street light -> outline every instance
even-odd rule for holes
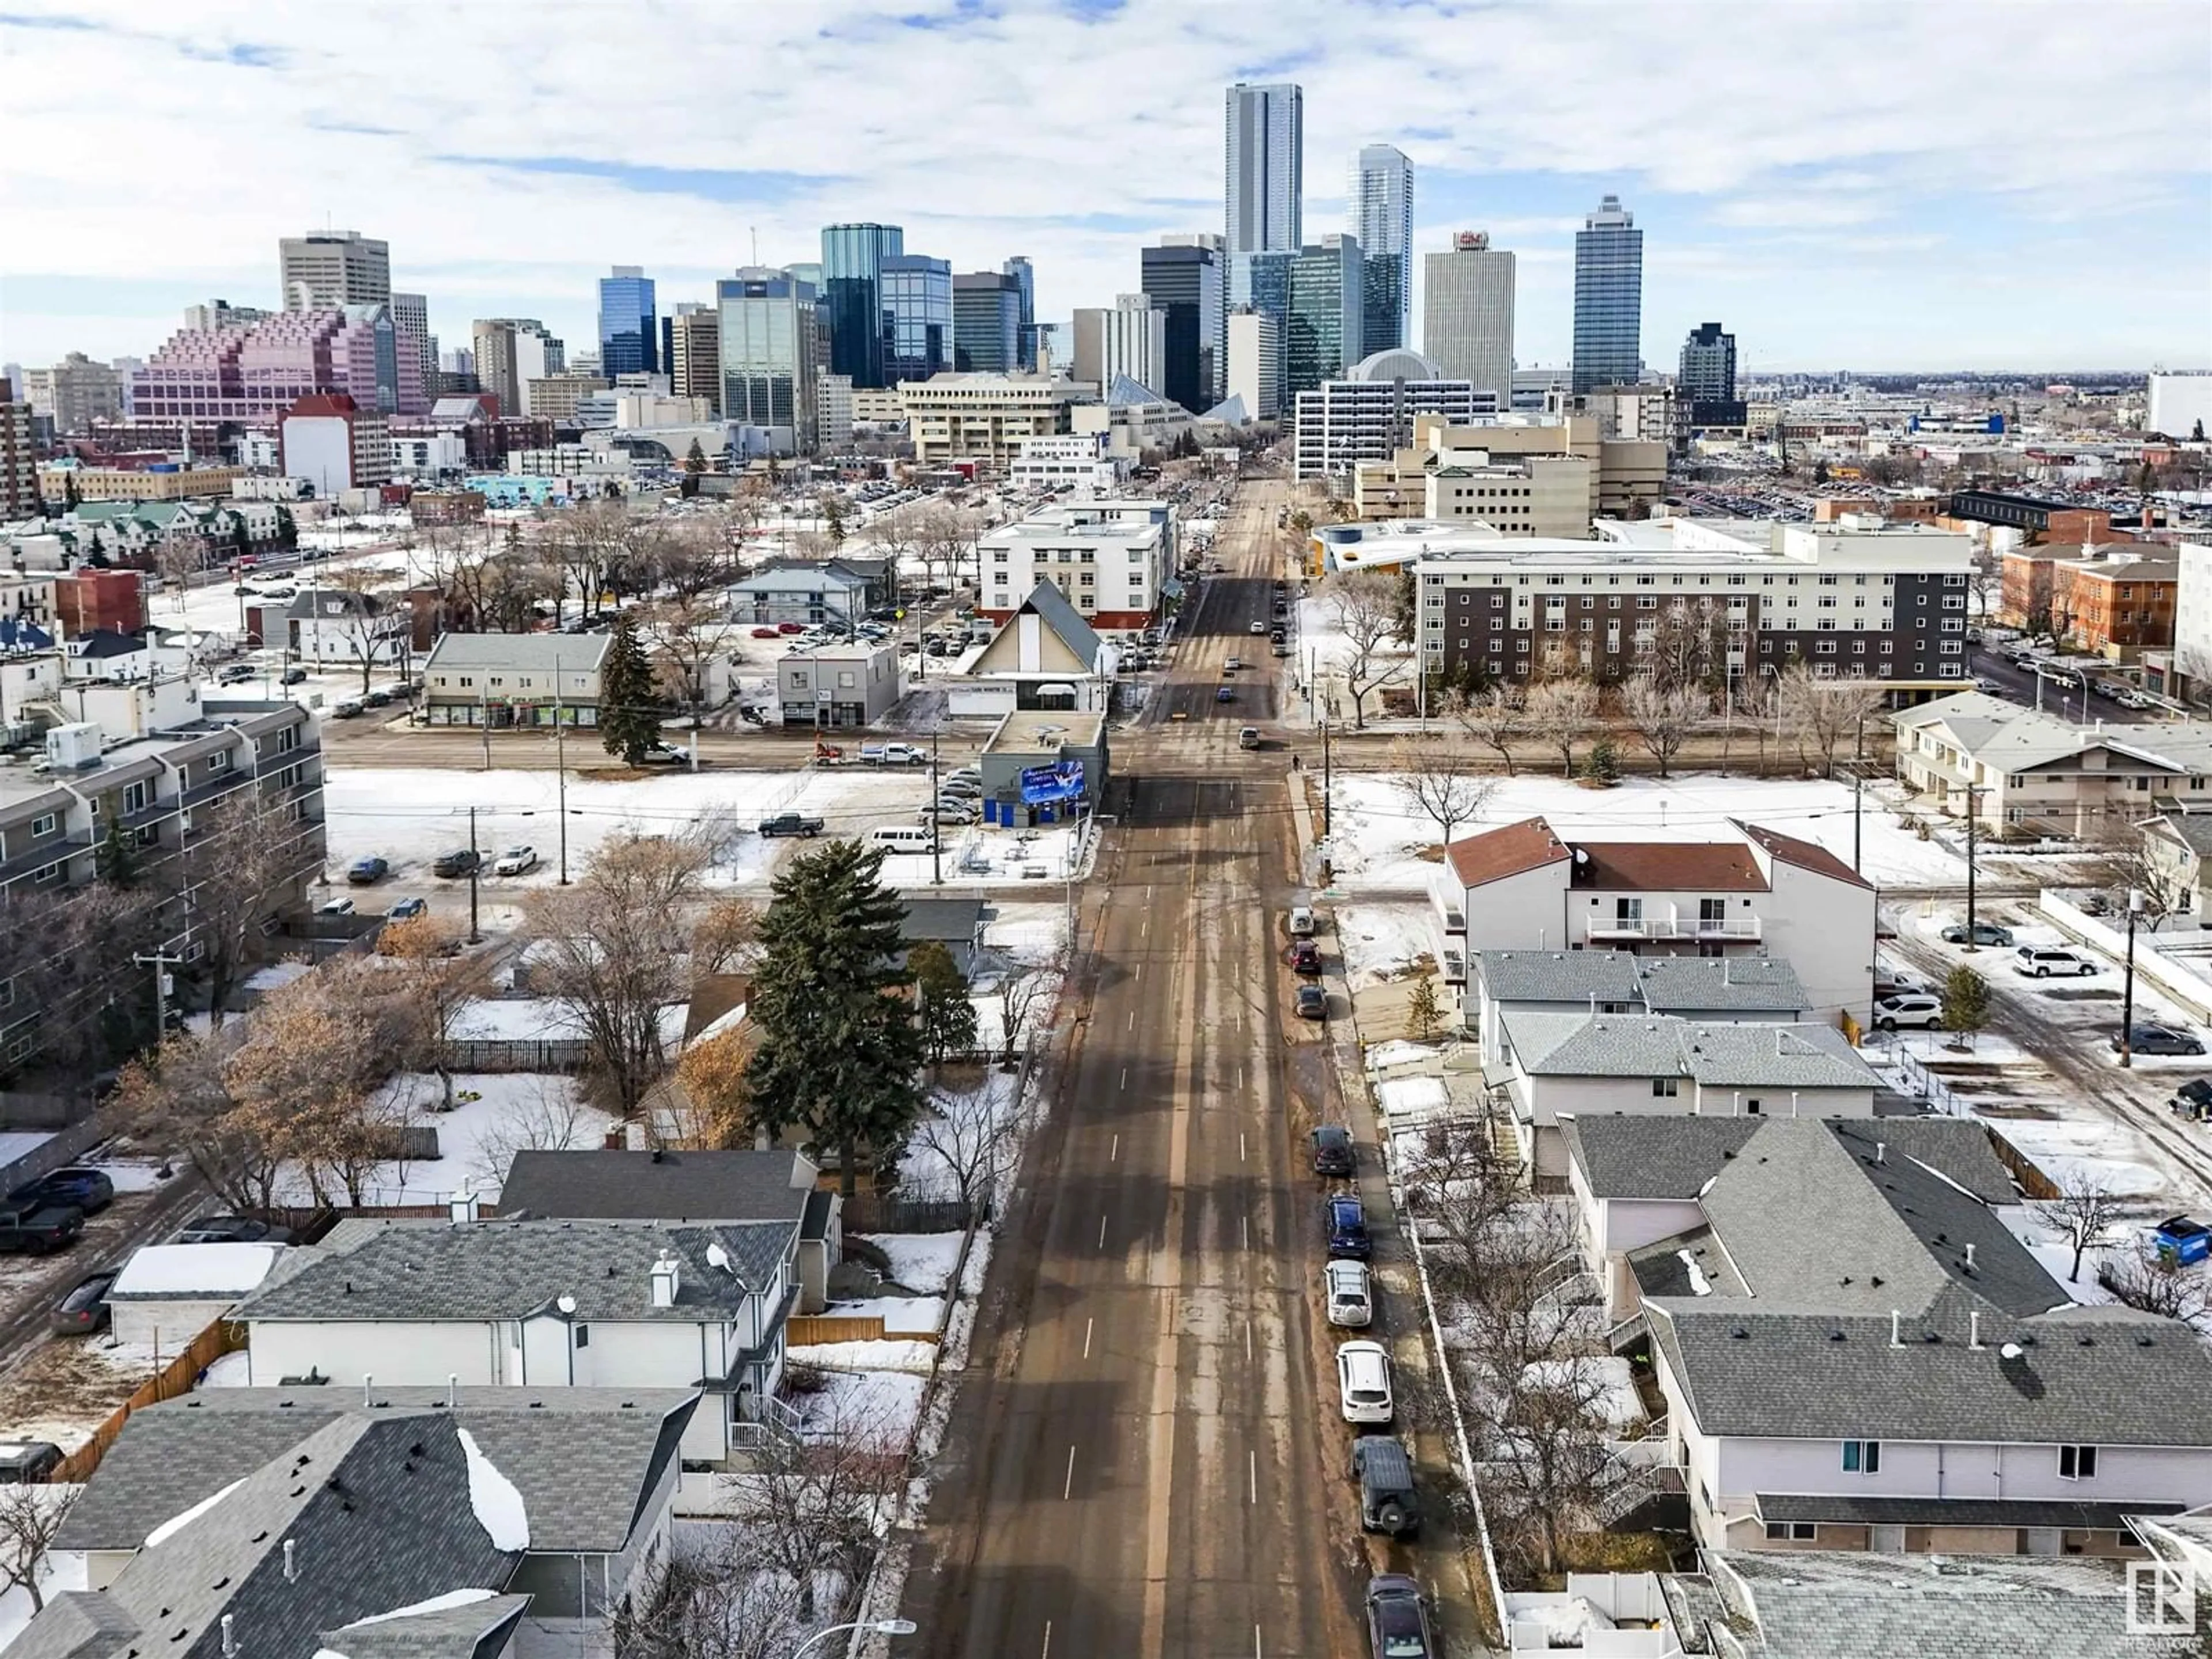
[[[2145,909],[2145,896],[2140,889],[2130,889],[2127,896],[2128,923],[2123,1016],[2120,1040],[2120,1066],[2131,1069],[2132,1020],[2135,939],[2137,920]]]
[[[809,1650],[827,1638],[837,1634],[857,1631],[887,1636],[902,1636],[915,1634],[919,1627],[912,1621],[900,1617],[884,1620],[858,1621],[830,1626],[811,1637],[793,1653],[790,1659],[799,1659]]]

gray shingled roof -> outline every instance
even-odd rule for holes
[[[441,636],[423,665],[425,672],[444,670],[510,670],[551,673],[556,665],[563,675],[596,673],[611,642],[611,635],[522,634],[471,634],[449,632]]]
[[[1818,1088],[1874,1089],[1880,1080],[1839,1032],[1827,1026],[1796,1024],[1735,1024],[1692,1021],[1657,1014],[1589,1015],[1507,1012],[1500,1022],[1522,1070],[1533,1075],[1632,1077],[1689,1076],[1706,1088],[1812,1089]]]
[[[232,1483],[284,1458],[305,1439],[336,1421],[447,1417],[469,1430],[485,1454],[517,1486],[532,1522],[533,1550],[611,1553],[623,1548],[640,1517],[639,1508],[677,1449],[699,1396],[687,1390],[473,1387],[454,1390],[450,1410],[444,1389],[377,1387],[367,1406],[359,1387],[209,1389],[135,1412],[65,1521],[56,1547],[70,1550],[136,1550],[159,1525]]]
[[[1474,953],[1472,964],[1487,995],[1501,1002],[1631,1002],[1639,1000],[1637,958],[1626,952],[1580,951],[1568,951],[1490,950]]]
[[[1724,1165],[1724,1161],[1758,1133],[1765,1121],[1756,1117],[1662,1115],[1561,1115],[1560,1126],[1568,1150],[1594,1196],[1601,1199],[1692,1199]]]
[[[798,1220],[813,1187],[811,1179],[793,1185],[796,1154],[788,1151],[640,1152],[600,1150],[584,1152],[518,1151],[501,1187],[501,1215],[675,1222],[742,1222]]]
[[[372,1622],[350,1624],[321,1633],[323,1647],[344,1659],[476,1659],[501,1653],[531,1600],[527,1595],[495,1595],[461,1606]]]
[[[1756,1493],[1756,1513],[1762,1522],[1805,1521],[1841,1524],[1892,1524],[1914,1526],[2048,1527],[2071,1529],[2117,1529],[2132,1515],[2177,1513],[2182,1507],[2179,1503],[2100,1503],[2063,1500],[2002,1499],[1974,1497],[1951,1498],[1840,1494]]]
[[[733,1316],[768,1284],[796,1239],[796,1220],[713,1226],[606,1221],[506,1221],[386,1231],[244,1299],[234,1314],[240,1321],[501,1320],[522,1318],[550,1309],[561,1296],[573,1297],[576,1320],[698,1322]],[[665,1250],[680,1261],[678,1293],[672,1307],[653,1305],[650,1280],[654,1261]],[[729,1258],[730,1271],[709,1265],[706,1251],[714,1244]]]
[[[1635,958],[1644,999],[1654,1012],[1682,1013],[1802,1012],[1812,1006],[1791,963],[1765,957],[1659,956]]]
[[[1979,1348],[1969,1346],[1971,1296],[1954,1286],[1925,1315],[1904,1316],[1898,1346],[1887,1316],[1768,1313],[1741,1303],[1662,1301],[1646,1304],[1655,1343],[1685,1390],[1692,1419],[1709,1434],[1797,1439],[1886,1438],[1929,1441],[2212,1447],[2212,1362],[2186,1328],[2154,1316],[2103,1308],[2070,1308],[2025,1321],[1983,1313]],[[2005,1358],[2003,1345],[2015,1346],[2019,1358]]]

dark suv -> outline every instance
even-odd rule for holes
[[[20,1209],[73,1206],[88,1214],[98,1212],[113,1201],[114,1189],[110,1177],[101,1170],[88,1167],[70,1166],[52,1170],[9,1194],[6,1201],[9,1207]]]
[[[457,878],[471,874],[478,869],[482,862],[482,854],[476,850],[465,848],[450,852],[437,858],[433,867],[434,875],[441,878]]]
[[[71,1205],[50,1205],[40,1207],[0,1210],[0,1253],[43,1255],[70,1246],[82,1231],[83,1211]]]
[[[1405,1575],[1388,1574],[1370,1577],[1365,1600],[1372,1659],[1437,1659],[1441,1653],[1431,1626],[1426,1606],[1417,1581]]]
[[[1417,1534],[1421,1522],[1412,1463],[1401,1441],[1388,1436],[1363,1436],[1354,1440],[1352,1449],[1352,1473],[1359,1487],[1362,1526],[1364,1531],[1384,1533],[1397,1539]]]
[[[1348,1177],[1355,1173],[1354,1144],[1349,1130],[1340,1125],[1322,1125],[1311,1132],[1313,1170],[1317,1176]]]
[[[1332,1258],[1368,1259],[1372,1254],[1372,1243],[1364,1221],[1364,1208],[1358,1198],[1338,1194],[1325,1201],[1325,1216],[1328,1230],[1328,1255]]]

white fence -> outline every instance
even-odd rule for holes
[[[2160,936],[2144,927],[2136,927],[2133,953],[2136,975],[2185,1008],[2197,1020],[2212,1022],[2212,981],[2195,968],[2166,954],[2160,947]],[[2036,907],[2058,931],[2074,941],[2124,960],[2128,951],[2126,929],[2088,915],[2048,887],[2040,891]]]

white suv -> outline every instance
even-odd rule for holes
[[[1877,1029],[1889,1031],[1902,1029],[1936,1030],[1942,1024],[1942,1008],[1940,998],[1931,994],[1917,991],[1896,994],[1876,1001],[1874,1006],[1874,1022]]]
[[[2014,967],[2015,971],[2024,975],[2043,977],[2056,975],[2086,976],[2098,972],[2097,963],[2067,948],[2024,946],[2016,949]]]
[[[1328,1261],[1324,1270],[1327,1322],[1338,1327],[1364,1328],[1372,1322],[1372,1305],[1370,1274],[1367,1264],[1351,1259]]]
[[[1358,1424],[1389,1425],[1394,1414],[1390,1362],[1382,1345],[1370,1340],[1357,1340],[1341,1344],[1337,1350],[1341,1414],[1346,1421]]]

